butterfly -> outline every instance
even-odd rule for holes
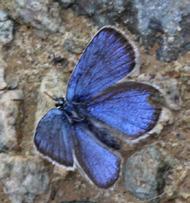
[[[37,126],[34,138],[34,143],[37,151],[49,160],[60,165],[71,169],[76,166],[81,170],[92,183],[101,188],[107,188],[113,185],[119,177],[121,166],[121,158],[119,154],[116,150],[120,147],[116,140],[107,128],[104,129],[96,125],[94,120],[117,131],[122,133],[125,139],[135,140],[150,131],[156,124],[160,117],[161,107],[151,98],[156,98],[159,94],[158,90],[152,86],[147,84],[132,81],[124,82],[119,82],[125,77],[131,73],[137,66],[137,55],[134,47],[130,41],[119,31],[113,27],[105,26],[93,38],[84,51],[71,75],[67,88],[66,98],[54,98],[56,107],[51,109],[42,117]]]

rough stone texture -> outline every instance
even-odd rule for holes
[[[147,148],[140,150],[142,151],[137,152],[130,157],[128,159],[125,165],[124,173],[125,179],[125,188],[138,198],[142,200],[152,200],[152,202],[158,202],[160,198],[156,198],[164,191],[165,183],[165,177],[166,173],[170,168],[171,167],[170,163],[165,159],[169,157],[163,157],[163,156],[158,149],[154,146],[148,146]]]
[[[171,0],[167,1],[163,0],[147,0],[143,1],[139,0],[124,0],[114,1],[104,0],[106,1],[98,0],[99,1],[94,0],[90,1],[80,0],[73,1],[60,1],[66,9],[71,7],[73,9],[81,15],[86,15],[94,20],[94,22],[100,26],[104,25],[120,23],[127,25],[128,29],[134,32],[140,36],[143,42],[146,47],[152,46],[158,43],[160,47],[157,50],[157,58],[160,60],[169,62],[170,61],[176,60],[180,53],[184,53],[190,50],[190,19],[190,2],[187,0],[177,1],[179,0]]]
[[[13,21],[9,19],[8,14],[4,11],[0,10],[0,43],[4,44],[3,45],[8,43],[12,41],[13,39],[13,33],[14,25]]]
[[[68,8],[74,4],[75,2],[75,0],[59,0],[62,4],[64,7],[64,8]]]
[[[23,94],[21,90],[8,90],[7,88],[7,84],[5,80],[5,75],[4,73],[7,66],[6,62],[2,59],[2,55],[0,58],[0,152],[14,149],[17,145],[18,144],[17,139],[16,126],[17,120],[19,116],[20,107],[20,103],[23,99]]]
[[[60,203],[94,203],[96,202],[84,201],[64,201],[62,202]]]
[[[8,91],[4,91],[6,92],[0,91],[0,151],[3,151],[10,150],[16,147],[17,145],[16,124],[19,112],[19,101],[23,99],[23,96],[21,91],[17,90],[12,90]]]
[[[6,82],[4,80],[4,68],[1,68],[0,66],[0,90],[2,90],[6,88],[7,86]]]
[[[33,203],[36,196],[39,195],[43,194],[48,192],[49,178],[47,170],[48,169],[44,166],[42,161],[33,157],[12,156],[5,154],[0,154],[0,163],[1,161],[0,170],[0,181],[3,185],[4,191],[9,197],[12,203],[19,203],[24,202],[29,203]]]
[[[169,200],[169,199],[173,200],[176,195],[181,197],[181,201],[178,202],[189,202],[190,196],[189,189],[190,189],[188,181],[190,180],[190,168],[189,164],[185,165],[176,165],[176,166],[172,172],[172,174],[169,174],[167,180],[167,184],[165,185],[164,192],[165,193],[167,197],[165,201]]]
[[[64,43],[64,47],[66,51],[67,49],[67,51],[75,54],[79,54],[83,52],[81,51],[83,51],[85,47],[84,46],[84,42],[79,39],[78,39],[72,35],[66,39]]]
[[[75,10],[81,15],[86,15],[93,18],[93,19],[98,25],[102,25],[109,24],[115,20],[117,20],[123,11],[124,12],[126,9],[126,7],[128,3],[128,1],[121,0],[117,1],[113,1],[105,0],[104,1],[100,0],[93,0],[89,1],[81,0],[70,1],[60,0],[64,7],[71,7]]]
[[[173,79],[169,78],[165,77],[167,78],[163,78],[159,80],[160,82],[159,86],[160,86],[161,89],[166,90],[162,93],[164,94],[166,103],[167,103],[168,107],[174,110],[178,110],[180,109],[182,105],[182,101],[179,89],[177,80],[172,78]]]
[[[140,33],[145,39],[147,44],[152,41],[153,43],[157,42],[162,46],[158,49],[157,56],[160,60],[169,61],[176,60],[179,54],[184,52],[190,50],[190,45],[189,47],[190,41],[189,39],[190,33],[189,27],[190,23],[189,19],[190,11],[190,2],[186,0],[179,1],[177,0],[171,0],[167,1],[161,0],[157,0],[153,1],[149,0],[142,1],[138,0],[134,0],[134,6],[138,12],[137,16],[138,22],[137,26]],[[160,33],[164,33],[162,37],[156,36]]]
[[[50,0],[20,0],[16,0],[16,4],[15,7],[17,15],[26,23],[30,24],[34,27],[38,29],[43,31],[56,32],[60,31],[63,32],[62,20],[61,20],[58,4],[53,2]]]
[[[2,58],[1,56],[0,58],[0,91],[6,88],[7,86],[6,82],[4,77],[6,76],[4,74],[5,70],[6,64]]]

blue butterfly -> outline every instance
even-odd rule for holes
[[[49,110],[38,123],[34,137],[34,143],[38,151],[47,158],[53,162],[71,168],[77,165],[87,176],[94,184],[101,188],[107,188],[114,184],[118,178],[120,172],[121,158],[115,150],[120,147],[115,138],[110,134],[109,130],[97,127],[91,119],[108,126],[122,133],[125,138],[133,140],[140,137],[152,129],[156,124],[159,118],[162,108],[150,99],[158,96],[160,91],[149,85],[130,81],[117,83],[132,71],[133,71],[137,64],[136,60],[137,56],[134,48],[127,38],[113,27],[103,27],[94,37],[85,50],[74,70],[68,83],[66,98],[56,98],[56,107]]]

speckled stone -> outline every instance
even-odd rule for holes
[[[158,42],[161,46],[157,51],[157,56],[159,60],[168,61],[176,60],[180,52],[187,51],[190,49],[190,42],[189,38],[190,34],[189,25],[190,21],[188,20],[190,15],[190,2],[186,0],[179,1],[177,0],[171,0],[167,1],[161,0],[154,0],[156,1],[147,0],[143,1],[139,0],[135,0],[133,4],[137,11],[137,16],[138,22],[137,26],[139,31],[145,40],[147,44]],[[163,34],[161,38],[161,34]]]
[[[5,72],[6,64],[2,58],[0,56],[0,91],[5,89],[7,86],[7,84],[5,80],[5,73],[4,75]]]
[[[55,32],[63,32],[64,28],[62,22],[58,5],[55,1],[53,4],[50,0],[25,0],[19,1],[21,0],[16,0],[16,2],[15,7],[17,16],[22,19],[25,23],[29,23],[30,24],[37,29],[44,31]]]
[[[130,191],[134,196],[142,200],[151,200],[152,198],[152,202],[159,202],[159,198],[154,198],[156,197],[164,191],[165,184],[165,180],[164,176],[166,172],[170,167],[169,163],[166,160],[157,148],[156,146],[152,145],[151,145],[137,152],[130,157],[129,158],[126,162],[124,170],[125,186],[126,190]]]
[[[64,201],[62,202],[60,203],[95,203],[97,202],[85,201]]]
[[[161,0],[143,0],[145,1],[137,0],[121,0],[117,1],[101,0],[84,1],[86,0],[65,1],[63,0],[61,4],[67,8],[71,8],[80,15],[86,15],[91,19],[99,26],[111,24],[111,25],[119,23],[120,24],[125,24],[130,31],[137,34],[141,39],[146,48],[150,47],[156,44],[159,44],[159,48],[157,50],[157,59],[168,62],[172,61],[177,59],[179,55],[185,53],[190,50],[190,2],[187,0],[167,0],[169,1]]]
[[[4,11],[0,10],[0,43],[2,43],[4,45],[11,42],[13,39],[13,33],[14,25],[13,21],[8,18],[8,14]]]
[[[35,157],[33,157],[11,156],[7,154],[1,153],[0,156],[0,179],[2,184],[3,182],[3,188],[6,195],[7,193],[9,200],[10,198],[11,203],[20,203],[22,202],[33,203],[36,196],[42,194],[46,193],[47,195],[49,183],[49,176],[47,170],[44,166],[42,161],[39,159]]]
[[[62,4],[64,8],[68,8],[74,4],[75,2],[75,0],[59,0]]]
[[[0,21],[4,21],[8,19],[8,16],[6,12],[2,10],[0,10]]]
[[[111,23],[119,17],[126,9],[128,2],[129,1],[121,0],[114,1],[112,0],[103,0],[105,1],[99,0],[90,0],[92,1],[81,0],[69,1],[61,0],[62,5],[66,7],[69,5],[69,7],[71,7],[81,15],[86,15],[93,18],[94,21],[100,26],[106,25]]]
[[[19,114],[19,100],[20,102],[23,98],[23,96],[22,91],[18,90],[13,90],[9,91],[4,91],[6,92],[1,91],[0,94],[0,151],[5,151],[13,149],[17,146],[16,127],[17,118]]]

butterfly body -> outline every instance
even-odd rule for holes
[[[122,133],[125,139],[134,140],[151,130],[156,124],[159,119],[161,107],[151,99],[159,95],[159,91],[150,85],[129,81],[130,82],[117,83],[122,79],[133,71],[137,64],[137,55],[133,46],[125,36],[112,27],[103,27],[95,36],[86,48],[74,70],[69,81],[65,98],[54,98],[56,107],[49,110],[38,123],[34,137],[34,143],[38,151],[44,156],[53,162],[71,168],[78,165],[82,170],[95,185],[101,188],[107,188],[114,184],[119,177],[120,172],[121,158],[115,150],[121,148],[118,141],[105,126],[112,128]],[[95,125],[96,120],[100,125]]]
[[[80,103],[76,103],[74,104],[67,102],[65,98],[64,97],[60,97],[58,98],[52,97],[55,102],[55,107],[56,107],[61,110],[62,110],[65,115],[68,119],[70,123],[79,122],[84,120],[86,116],[82,115],[81,110],[83,108],[79,107],[81,106]]]

